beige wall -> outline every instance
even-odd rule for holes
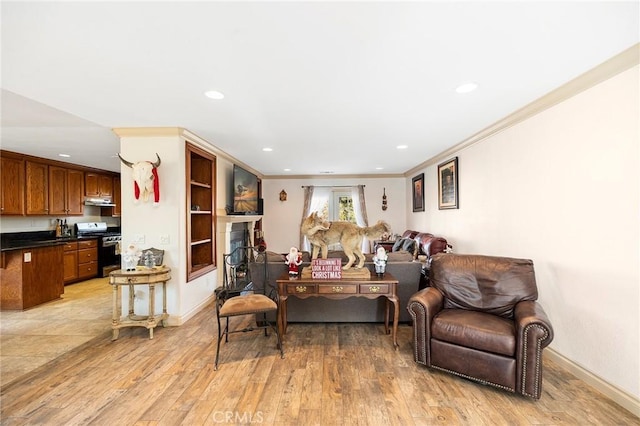
[[[266,215],[263,220],[265,237],[269,250],[278,252],[287,253],[291,246],[299,246],[300,225],[304,195],[302,185],[334,186],[349,186],[361,184],[365,185],[365,199],[369,224],[373,224],[379,220],[387,221],[390,225],[393,232],[401,234],[406,228],[406,208],[407,202],[404,189],[405,181],[404,177],[373,178],[369,177],[352,177],[348,178],[263,179],[263,196]],[[388,209],[383,212],[381,208],[382,204],[383,188],[385,188],[388,202]],[[287,201],[283,202],[279,201],[279,193],[284,189],[288,195]]]
[[[639,237],[640,204],[639,117],[639,66],[628,70],[520,123],[451,155],[459,157],[460,206],[458,210],[437,210],[437,165],[425,168],[427,212],[406,214],[408,226],[445,235],[453,243],[455,252],[531,258],[535,264],[541,302],[555,327],[555,338],[551,346],[555,351],[607,382],[638,398],[640,394]],[[410,191],[411,181],[407,178],[406,191]]]

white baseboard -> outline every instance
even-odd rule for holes
[[[185,323],[215,300],[215,294],[212,295],[197,305],[190,311],[185,314],[180,316],[170,315],[168,319],[167,326],[179,326]]]
[[[618,388],[587,370],[550,348],[546,348],[544,353],[549,359],[562,367],[574,375],[599,391],[619,405],[630,412],[635,416],[640,417],[640,399]]]

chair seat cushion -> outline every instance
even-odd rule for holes
[[[244,315],[274,310],[277,310],[277,305],[272,299],[262,294],[249,294],[230,298],[224,303],[220,309],[219,315],[223,317],[228,316]]]
[[[516,344],[515,327],[513,321],[494,315],[482,312],[454,309],[445,309],[434,317],[432,331],[432,338],[466,347],[508,356],[515,356]]]

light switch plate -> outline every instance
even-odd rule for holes
[[[170,236],[167,234],[161,234],[159,238],[160,244],[170,244]]]
[[[145,242],[145,235],[143,234],[135,234],[134,237],[134,242],[138,244],[144,244]]]
[[[27,262],[31,262],[31,252],[27,252],[25,253],[24,254],[24,260],[25,264]]]

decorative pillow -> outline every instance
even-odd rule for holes
[[[402,238],[397,240],[392,248],[392,253],[400,250],[404,250],[412,254],[414,260],[416,259],[418,250],[418,246],[415,240],[408,238]]]

